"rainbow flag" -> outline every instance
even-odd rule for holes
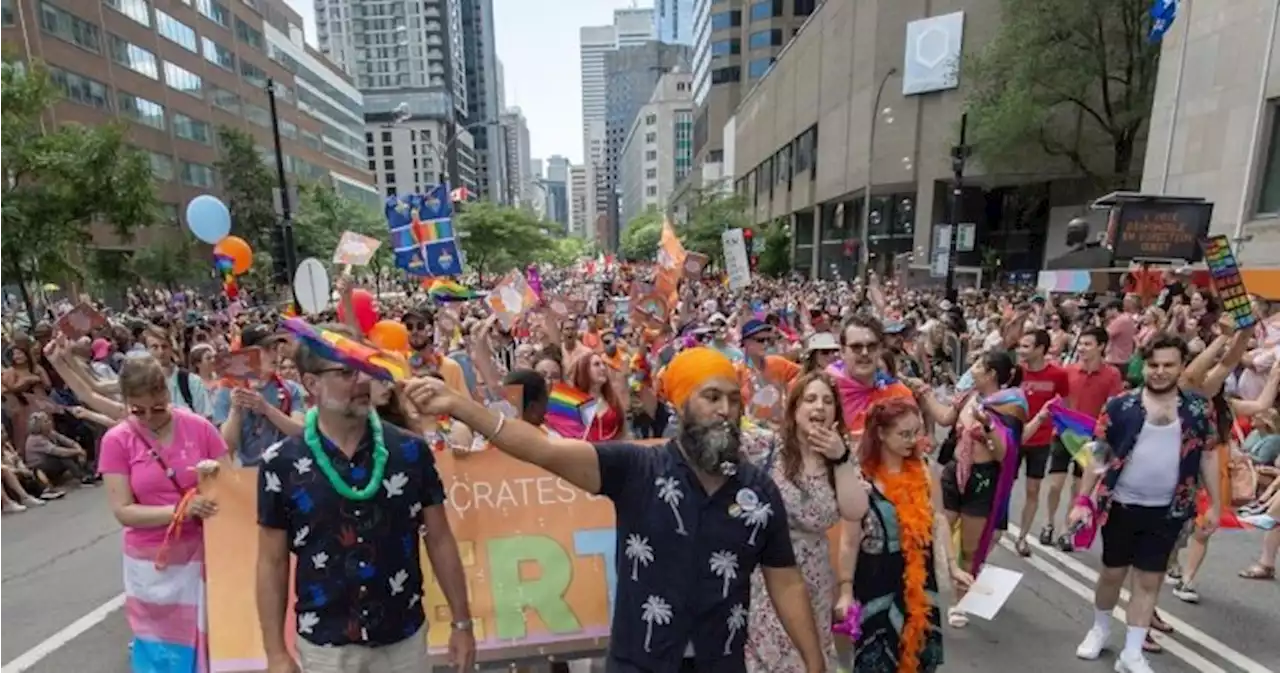
[[[428,294],[435,300],[441,302],[457,302],[473,300],[483,296],[474,290],[451,279],[436,278],[428,285]]]
[[[409,365],[403,358],[362,343],[338,333],[313,326],[301,318],[288,318],[282,321],[284,328],[293,334],[323,358],[343,365],[364,373],[376,379],[387,381],[399,381],[410,377]]]
[[[561,381],[554,385],[549,395],[548,410],[546,416],[546,425],[561,436],[569,438],[581,438],[586,436],[590,422],[594,419],[596,402],[589,394]]]
[[[1088,468],[1094,459],[1091,451],[1085,447],[1092,441],[1097,420],[1086,414],[1067,408],[1060,399],[1051,402],[1049,406],[1049,415],[1057,436],[1070,455],[1084,468]]]

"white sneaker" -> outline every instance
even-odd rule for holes
[[[47,503],[39,498],[33,496],[29,496],[23,500],[23,504],[28,507],[35,506],[42,506]]]
[[[1104,648],[1109,637],[1109,633],[1103,631],[1096,627],[1092,627],[1088,632],[1083,640],[1077,648],[1076,657],[1087,660],[1095,660],[1099,658]]]
[[[3,513],[20,513],[26,511],[28,508],[15,502],[10,502],[5,504],[4,504],[2,509]]]
[[[1200,596],[1197,590],[1191,584],[1181,581],[1173,587],[1173,595],[1183,601],[1189,603],[1200,603]]]
[[[1140,653],[1132,655],[1128,655],[1123,652],[1117,658],[1114,665],[1114,671],[1117,673],[1154,673],[1145,656]]]

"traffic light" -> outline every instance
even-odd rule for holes
[[[754,253],[754,234],[753,230],[749,228],[745,228],[743,232],[744,244],[746,254],[749,261],[749,267],[753,270],[756,268],[758,259]]]
[[[283,227],[277,225],[271,229],[271,247],[270,251],[272,262],[272,276],[275,284],[288,286],[292,284],[288,267],[288,260]]]

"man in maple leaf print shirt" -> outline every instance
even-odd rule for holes
[[[751,574],[760,566],[771,601],[810,673],[823,672],[825,664],[805,585],[792,551],[785,507],[776,487],[765,472],[742,460],[739,449],[742,395],[732,362],[711,348],[697,347],[684,350],[669,363],[658,385],[664,396],[677,410],[680,428],[676,438],[659,448],[621,442],[593,443],[548,436],[530,424],[501,416],[433,379],[415,379],[406,385],[406,395],[424,414],[448,414],[487,437],[499,450],[549,471],[588,492],[605,495],[614,501],[617,518],[616,589],[606,670],[612,673],[744,673],[744,646],[749,608]]]
[[[256,597],[269,673],[429,673],[419,538],[423,528],[426,551],[452,614],[449,658],[463,670],[471,670],[475,647],[462,562],[443,507],[444,492],[431,452],[424,439],[381,420],[371,410],[369,376],[321,358],[304,344],[300,344],[295,360],[305,386],[315,397],[316,407],[307,414],[301,436],[290,437],[265,449],[260,466],[258,506],[259,536]],[[291,552],[296,556],[297,663],[286,649],[285,620]]]

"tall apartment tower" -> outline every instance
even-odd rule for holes
[[[473,138],[476,160],[477,188],[479,197],[494,201],[501,201],[500,195],[504,194],[506,177],[502,146],[495,129],[502,108],[494,26],[493,0],[460,0],[468,109],[463,123]]]
[[[653,10],[655,40],[669,44],[693,45],[693,20],[695,0],[655,0],[655,6]]]
[[[743,95],[766,73],[779,52],[789,42],[821,0],[694,0],[693,17],[694,42],[693,71],[694,102],[697,107],[694,129],[695,168],[699,169],[708,164],[720,164],[724,161],[722,129],[739,104]]]
[[[507,203],[514,205],[527,205],[534,195],[534,186],[531,179],[530,135],[526,119],[519,107],[510,107],[500,117],[500,124],[504,133],[507,182]]]
[[[570,217],[569,192],[570,184],[570,163],[568,159],[560,155],[553,155],[546,160],[546,170],[543,182],[545,186],[547,195],[547,219],[558,223],[562,226],[565,233],[569,233]]]
[[[589,220],[587,214],[588,210],[587,205],[589,194],[587,176],[587,171],[584,164],[570,165],[569,174],[569,216],[568,235],[585,238]]]

